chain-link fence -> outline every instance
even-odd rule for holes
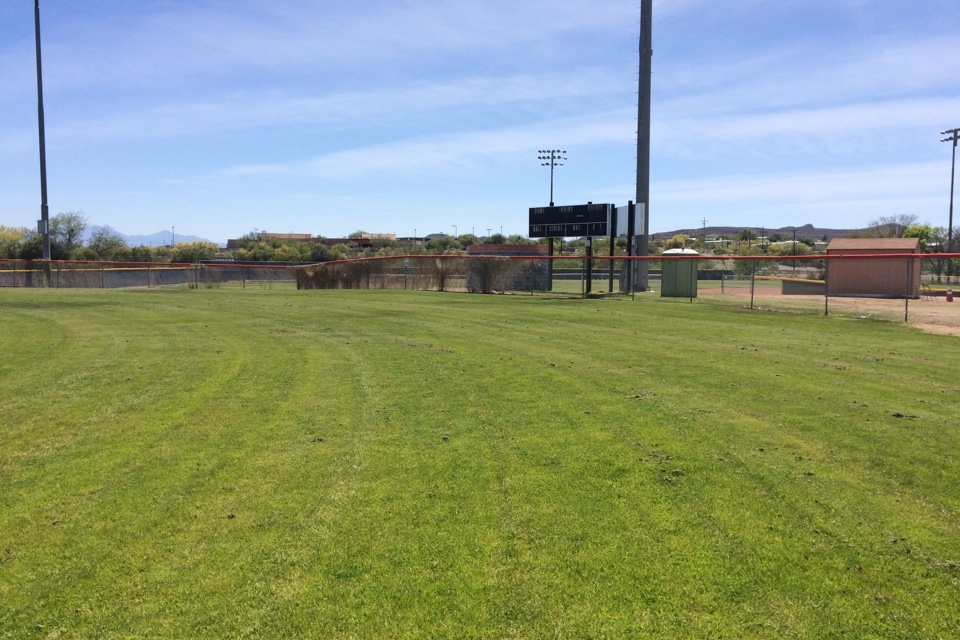
[[[297,268],[297,287],[301,289],[397,289],[587,297],[628,296],[635,300],[651,296],[767,310],[909,319],[910,310],[931,309],[937,303],[952,300],[953,287],[959,283],[952,263],[960,254],[865,254],[861,253],[806,256],[700,256],[692,255],[632,257],[511,256],[507,257],[449,255],[380,257],[332,262]],[[647,282],[633,276],[638,285],[635,291],[627,291],[629,265],[646,262]],[[960,326],[960,304],[939,307],[948,321],[954,309]]]
[[[147,288],[176,286],[195,288],[234,287],[244,288],[248,286],[263,288],[278,286],[295,287],[295,267],[287,265],[220,263],[179,264],[163,263],[124,263],[102,262],[2,260],[0,264],[0,287],[47,288]]]
[[[960,284],[960,254],[836,254],[808,256],[701,256],[691,255],[631,257],[619,256],[508,256],[419,255],[378,257],[304,265],[217,263],[200,264],[0,261],[0,287],[96,288],[129,288],[182,287],[199,288],[397,289],[574,297],[626,297],[641,301],[656,298],[786,312],[852,315],[859,318],[884,318],[920,321],[928,315],[937,323],[960,327],[960,305],[942,304],[952,300],[953,289]],[[628,282],[638,283],[631,292]],[[635,268],[645,262],[646,270]]]

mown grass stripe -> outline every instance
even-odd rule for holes
[[[958,383],[945,373],[960,364],[953,339],[922,334],[892,323],[709,307],[638,297],[637,302],[377,291],[155,291],[0,291],[10,328],[0,338],[5,360],[0,381],[0,637],[245,637],[710,637],[945,637],[957,626],[958,526]]]

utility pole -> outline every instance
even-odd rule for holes
[[[947,253],[953,253],[953,208],[954,186],[956,149],[958,142],[958,136],[960,136],[960,128],[953,129],[941,132],[941,135],[947,135],[948,137],[943,138],[941,142],[952,142],[951,186],[950,192]],[[953,259],[951,258],[948,263],[950,266],[948,275],[953,275]]]
[[[639,230],[639,241],[634,255],[645,256],[649,254],[649,216],[650,204],[649,199],[651,102],[652,58],[652,8],[653,0],[641,0],[641,14],[639,56],[639,81],[638,104],[636,189],[636,204],[643,207],[642,224]],[[636,288],[642,291],[648,290],[648,264],[644,259],[637,263],[637,277],[633,281]],[[635,242],[635,238],[630,238],[630,242]]]
[[[47,189],[44,112],[43,101],[41,52],[39,0],[35,0],[35,31],[38,101],[38,119],[40,166],[41,207],[41,218],[38,224],[38,229],[42,239],[42,259],[51,260],[49,212]]]

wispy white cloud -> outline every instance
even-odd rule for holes
[[[778,49],[757,51],[734,60],[671,62],[656,75],[660,95],[670,100],[672,110],[689,111],[754,111],[767,108],[779,109],[793,105],[825,105],[870,99],[886,100],[940,93],[960,76],[960,30],[951,35],[916,38],[906,43],[878,39],[858,40],[845,51],[820,51],[813,44],[802,45],[787,43]]]
[[[47,19],[53,23],[47,46],[51,78],[62,91],[108,86],[127,91],[160,86],[193,86],[204,79],[222,82],[270,82],[271,76],[284,78],[309,73],[333,72],[342,83],[341,71],[362,70],[362,75],[376,72],[374,66],[411,76],[427,66],[442,66],[444,57],[515,57],[518,49],[533,58],[547,56],[567,59],[569,50],[550,46],[567,32],[615,28],[623,10],[615,0],[598,0],[586,14],[579,3],[567,0],[546,5],[529,0],[511,2],[468,0],[451,4],[414,0],[349,3],[322,3],[293,0],[271,3],[200,1],[167,3],[163,11],[151,12],[149,6],[121,10],[116,17],[66,10],[72,24],[58,24],[59,13],[50,10]]]
[[[711,156],[726,165],[734,158],[789,156],[795,164],[798,153],[813,159],[827,155],[857,158],[879,152],[923,154],[930,146],[916,144],[927,133],[930,138],[949,125],[954,114],[960,113],[960,32],[953,38],[938,36],[916,38],[908,42],[859,39],[841,54],[812,51],[808,45],[787,44],[777,49],[766,49],[734,63],[705,63],[702,68],[686,63],[655,76],[663,89],[654,105],[654,150],[662,158],[687,158]]]
[[[677,145],[702,148],[703,144],[717,143],[732,144],[738,149],[746,147],[760,150],[765,142],[780,145],[789,140],[791,148],[798,140],[812,146],[842,139],[863,147],[867,136],[881,139],[901,130],[927,129],[935,134],[947,121],[948,114],[960,112],[960,96],[953,98],[937,97],[848,104],[829,107],[798,108],[719,115],[705,114],[699,117],[671,117],[669,108],[664,108],[664,115],[656,121],[655,134],[660,149],[667,154]]]
[[[618,111],[595,114],[587,117],[558,120],[507,128],[446,134],[363,146],[291,162],[239,165],[224,168],[217,173],[222,176],[248,177],[271,175],[289,175],[319,177],[331,180],[348,180],[387,173],[406,175],[456,171],[514,154],[527,154],[553,140],[562,139],[570,145],[598,145],[631,140],[629,112]]]
[[[946,220],[939,219],[945,211],[947,193],[944,188],[948,181],[943,163],[920,162],[915,163],[858,167],[843,171],[805,171],[781,173],[722,176],[705,179],[678,179],[657,181],[651,188],[651,197],[658,222],[651,231],[657,232],[677,228],[675,223],[681,212],[695,215],[707,215],[713,224],[773,224],[778,220],[792,220],[796,224],[811,222],[819,226],[834,227],[850,226],[848,220],[858,220],[863,225],[879,216],[897,213],[911,213],[936,226],[946,226]]]
[[[714,202],[718,199],[725,201],[746,201],[760,199],[767,203],[777,201],[788,201],[807,205],[835,199],[862,200],[868,192],[870,201],[880,201],[907,193],[926,193],[943,185],[944,169],[942,163],[923,162],[897,165],[859,167],[845,171],[806,171],[764,175],[742,175],[690,180],[686,179],[658,181],[658,197],[661,201]]]
[[[459,112],[473,118],[490,109],[498,110],[501,118],[532,119],[543,104],[551,104],[554,112],[572,109],[578,100],[588,96],[613,95],[619,88],[615,78],[602,69],[590,69],[575,74],[501,77],[471,77],[445,82],[426,82],[372,90],[335,92],[316,95],[269,91],[260,93],[238,92],[203,101],[177,102],[149,106],[119,105],[107,113],[78,113],[64,123],[63,116],[54,111],[50,129],[50,140],[58,144],[74,145],[83,143],[108,144],[112,142],[206,136],[229,132],[239,133],[254,130],[287,129],[298,126],[343,127],[387,127],[397,123],[423,122],[459,129],[465,123],[455,119],[444,124],[432,119],[434,114]],[[32,134],[20,136],[22,142]]]

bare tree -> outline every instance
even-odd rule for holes
[[[916,215],[908,214],[896,214],[889,216],[882,216],[870,223],[869,229],[875,237],[892,238],[901,238],[908,227],[916,225],[918,219]]]

